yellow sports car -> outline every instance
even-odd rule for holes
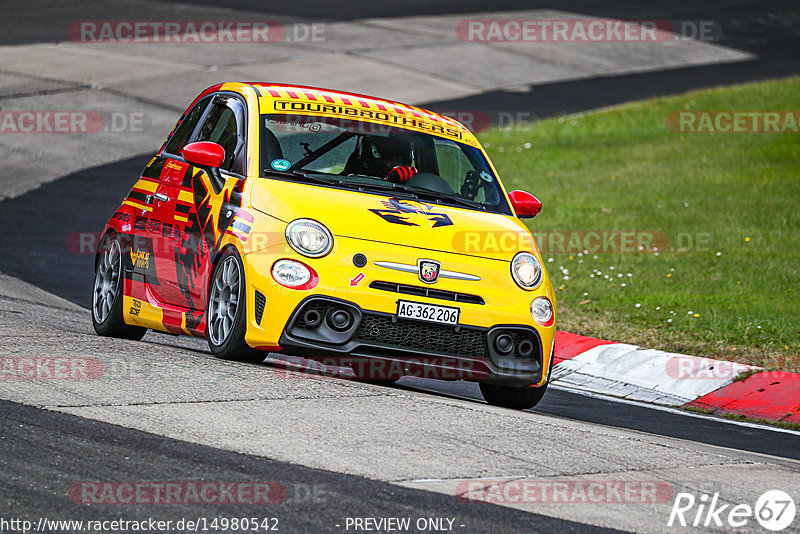
[[[266,83],[223,83],[207,89],[191,104],[104,229],[97,252],[93,293],[93,324],[98,334],[140,340],[147,329],[207,338],[211,351],[221,359],[263,360],[267,353],[335,362],[361,379],[394,380],[404,375],[478,381],[485,399],[491,404],[517,408],[533,407],[543,396],[552,365],[555,324],[555,295],[532,235],[519,218],[536,217],[542,206],[534,196],[521,191],[506,192],[484,150],[469,130],[451,118],[400,103],[367,96],[315,88]]]

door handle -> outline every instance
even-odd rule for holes
[[[148,204],[152,204],[154,199],[159,201],[163,203],[168,201],[169,200],[169,196],[165,194],[161,193],[153,193],[155,194],[147,195],[146,199]]]

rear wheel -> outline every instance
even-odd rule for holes
[[[246,302],[246,287],[243,264],[235,248],[228,248],[221,256],[217,262],[212,275],[206,316],[208,344],[212,353],[219,358],[238,361],[259,362],[264,361],[265,355],[259,351],[248,346],[244,339],[247,325]]]
[[[93,327],[99,336],[114,337],[135,340],[141,340],[147,330],[146,328],[125,324],[122,315],[123,292],[122,267],[122,248],[116,236],[106,235],[101,245],[95,267],[95,275],[93,287],[92,310]]]
[[[525,409],[532,408],[540,402],[546,392],[547,384],[537,388],[518,388],[481,383],[480,388],[482,394],[487,403],[491,405],[515,409]]]

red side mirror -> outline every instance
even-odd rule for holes
[[[516,190],[509,193],[509,198],[516,214],[520,218],[532,218],[537,216],[540,212],[542,208],[541,202],[532,194],[520,190]]]
[[[225,151],[222,146],[216,143],[207,141],[199,141],[187,145],[181,150],[181,154],[186,161],[197,166],[217,168],[221,165],[225,157]]]

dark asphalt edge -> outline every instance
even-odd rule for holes
[[[660,97],[677,96],[693,90],[714,88],[784,78],[800,74],[800,60],[752,60],[740,62],[679,68],[629,74],[602,76],[570,81],[531,85],[526,92],[505,90],[501,89],[461,98],[432,101],[419,105],[424,108],[447,115],[462,113],[483,113],[496,127],[498,114],[503,113],[533,121],[550,117],[590,111],[618,105]]]
[[[106,221],[112,214],[151,157],[149,153],[73,173],[14,199],[0,203],[0,228],[13,228],[24,222],[25,232],[12,232],[0,235],[0,271],[74,302],[88,309],[91,289],[93,255],[89,254],[73,254],[67,248],[67,242],[75,232],[99,233]],[[570,397],[570,393],[550,392],[537,410],[560,416],[621,428],[645,431],[660,435],[695,440],[708,444],[755,452],[796,458],[800,453],[785,433],[776,439],[767,437],[775,432],[750,430],[734,431],[730,427],[741,428],[724,421],[699,424],[686,417],[661,411],[654,416],[655,409],[597,400],[587,404],[585,396]],[[446,392],[451,385],[443,384],[438,389]],[[554,405],[550,407],[549,399],[553,399]]]
[[[464,532],[615,532],[610,530],[486,503],[467,502],[444,494],[409,488],[356,476],[321,470],[173,439],[85,418],[8,401],[0,400],[0,441],[2,448],[0,486],[4,488],[0,509],[3,517],[23,517],[26,512],[66,519],[142,519],[149,516],[166,519],[188,516],[249,516],[254,513],[280,518],[284,532],[342,532],[346,517],[453,517],[465,525]],[[69,499],[69,486],[82,481],[121,482],[174,480],[178,472],[184,480],[214,481],[276,482],[286,486],[288,498],[282,503],[268,506],[218,504],[214,505],[99,505],[77,504]],[[305,493],[307,488],[315,488],[316,502],[294,497]],[[24,477],[15,476],[16,472],[24,473]]]
[[[598,394],[583,394],[563,388],[551,388],[538,405],[528,411],[567,420],[584,422],[638,432],[642,434],[682,440],[748,453],[760,454],[792,460],[800,460],[800,437],[796,434],[774,429],[767,425],[745,426],[721,417],[711,415],[700,417],[678,406],[666,408],[645,403],[636,403]],[[409,391],[431,393],[454,399],[484,403],[476,385],[460,382],[447,382],[422,380],[415,384],[413,380],[406,379],[388,387]]]

